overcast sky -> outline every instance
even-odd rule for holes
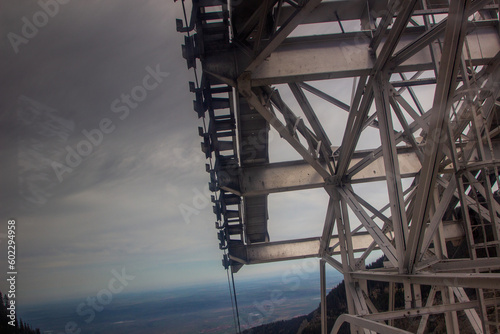
[[[197,134],[198,121],[192,107],[188,84],[192,74],[187,69],[179,49],[184,37],[175,31],[175,17],[181,17],[181,5],[165,0],[135,1],[91,0],[71,1],[43,10],[36,1],[2,1],[1,22],[2,43],[1,82],[1,148],[2,158],[1,227],[3,250],[6,243],[7,219],[14,218],[17,223],[18,300],[36,301],[47,297],[62,298],[94,292],[106,287],[113,269],[135,276],[127,290],[144,290],[224,279],[210,205],[198,206],[200,213],[185,221],[178,207],[183,203],[192,207],[192,198],[206,189],[207,177]],[[1,268],[6,268],[6,251],[0,258]],[[6,282],[1,280],[0,289],[6,292]]]
[[[2,1],[0,15],[1,48],[0,149],[2,159],[0,229],[1,250],[0,267],[6,272],[6,233],[8,219],[16,219],[17,298],[20,303],[43,302],[48,299],[81,298],[105,288],[112,277],[112,270],[123,271],[135,277],[127,287],[128,291],[140,291],[225,280],[211,206],[206,196],[208,176],[196,129],[200,124],[193,109],[188,84],[193,78],[181,55],[182,34],[175,32],[175,18],[183,17],[181,4],[166,0],[132,0],[40,1],[53,4],[44,9],[35,1]],[[323,189],[274,195],[269,196],[270,240],[320,236],[328,199]],[[334,144],[340,142],[347,113],[341,112],[332,117],[331,105],[317,110]],[[237,279],[277,272],[293,265],[285,263],[245,267],[236,275]],[[299,157],[273,133],[271,145],[271,160],[276,161]],[[337,86],[336,95],[348,104],[352,81]],[[362,138],[361,142],[377,146],[377,140]],[[0,280],[0,291],[7,291],[6,281]],[[190,208],[190,215],[182,215],[180,208]],[[291,95],[283,90],[283,97]]]

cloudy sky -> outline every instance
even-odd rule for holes
[[[183,36],[175,31],[175,18],[183,17],[181,4],[168,0],[64,0],[26,1],[2,0],[0,15],[1,51],[0,74],[0,149],[2,160],[0,211],[0,268],[7,273],[6,236],[8,219],[16,219],[17,298],[20,303],[35,303],[72,297],[81,298],[105,288],[112,277],[112,270],[123,271],[135,277],[127,287],[128,291],[142,291],[225,280],[211,206],[208,202],[204,155],[200,151],[197,128],[200,124],[193,109],[188,84],[193,77],[180,53]],[[273,195],[269,197],[269,230],[272,241],[321,235],[328,199],[323,189]],[[334,144],[340,143],[347,114],[324,103],[316,110]],[[245,267],[235,277],[242,279],[280,272],[294,264],[284,263]],[[298,155],[274,133],[271,137],[271,161],[297,159]],[[352,81],[334,84],[336,96],[348,104]],[[378,139],[368,130],[367,135],[360,140],[360,148],[378,146]],[[384,191],[372,188],[373,195],[383,203]],[[6,281],[0,280],[0,291],[7,291]],[[284,89],[281,94],[286,98],[292,95]]]
[[[106,287],[114,269],[136,276],[127,289],[140,291],[224,279],[210,206],[202,200],[188,220],[180,214],[179,205],[193,206],[193,198],[205,198],[207,177],[197,135],[198,121],[192,107],[188,84],[192,74],[187,69],[179,49],[184,37],[175,31],[175,19],[182,14],[180,4],[162,0],[138,1],[99,0],[75,1],[43,8],[35,1],[2,1],[1,22],[1,93],[0,106],[2,170],[1,212],[2,272],[6,267],[6,243],[7,219],[16,219],[18,300],[30,302],[48,298],[62,298],[94,292]],[[0,289],[6,291],[6,284],[2,279]]]
[[[207,176],[197,134],[198,122],[187,85],[193,74],[187,70],[180,48],[184,37],[175,31],[175,18],[182,18],[182,7],[173,1],[153,0],[20,1],[3,0],[0,15],[1,48],[0,149],[2,158],[0,228],[1,249],[0,268],[6,272],[7,220],[16,219],[17,297],[19,302],[31,303],[85,296],[105,288],[115,269],[136,277],[127,287],[130,292],[225,280],[211,207],[207,202]],[[290,199],[297,199],[296,193],[270,197],[270,215],[276,218],[269,228],[273,240],[320,234],[327,200],[323,191],[313,191],[298,199],[308,219],[299,219],[296,214],[297,206],[290,207]],[[238,279],[277,270],[290,264],[245,267],[238,275]],[[317,233],[300,234],[305,224],[318,227]],[[1,280],[0,291],[7,291],[6,281]],[[180,208],[190,208],[189,215],[182,215]],[[281,210],[289,214],[278,219]],[[291,152],[281,151],[283,159]]]

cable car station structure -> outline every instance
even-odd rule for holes
[[[353,333],[409,333],[404,329],[394,327],[394,319],[415,318],[419,322],[417,333],[424,333],[430,315],[444,314],[447,333],[460,333],[458,314],[464,314],[475,333],[500,333],[500,199],[498,194],[500,161],[500,34],[498,1],[484,0],[193,0],[191,14],[177,22],[177,30],[187,35],[182,50],[189,68],[197,68],[202,75],[189,85],[194,95],[194,110],[205,123],[199,130],[209,175],[220,246],[227,251],[222,263],[234,273],[247,265],[306,258],[320,258],[322,333],[326,333],[325,264],[331,265],[344,275],[349,313],[339,317],[331,332],[336,333],[342,323],[348,322]],[[269,235],[268,194],[322,187],[329,197],[323,229],[316,232],[318,237],[273,242],[273,236]],[[271,128],[301,156],[299,160],[274,162],[269,157],[269,141]],[[389,294],[388,304],[378,310],[370,299],[366,281],[387,282]],[[385,207],[371,203],[369,194],[356,192],[356,185],[371,183],[384,188],[388,199]],[[316,109],[326,107],[330,112],[328,121],[343,122],[344,132],[341,141],[335,142]],[[366,260],[374,251],[384,254],[384,268],[366,269]],[[359,149],[360,138],[368,131],[376,134],[374,149]],[[351,82],[352,94],[348,97],[335,95],[339,82]],[[395,287],[404,290],[404,308],[395,308]],[[428,292],[424,299],[422,291],[425,285]]]

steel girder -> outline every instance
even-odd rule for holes
[[[349,314],[337,321],[350,323],[352,332],[405,332],[394,327],[396,318],[409,317],[417,318],[414,332],[424,333],[430,316],[444,315],[448,333],[459,332],[458,319],[465,316],[470,330],[480,333],[499,332],[500,262],[500,202],[499,189],[500,145],[500,41],[497,0],[458,0],[449,2],[440,0],[296,1],[246,1],[204,0],[194,2],[190,23],[185,27],[178,23],[179,32],[196,31],[186,41],[183,52],[190,68],[201,62],[202,78],[200,85],[191,87],[196,96],[195,109],[200,117],[208,115],[210,127],[200,130],[204,154],[216,161],[208,166],[221,247],[229,251],[224,263],[235,272],[245,265],[312,257],[320,257],[321,281],[324,286],[324,264],[328,263],[344,274]],[[323,231],[317,231],[318,237],[274,242],[268,232],[267,198],[268,194],[324,187],[329,199]],[[269,132],[272,128],[303,159],[275,162],[269,155]],[[388,305],[378,311],[372,303],[367,281],[384,282],[389,292]],[[385,256],[384,269],[366,269],[367,261],[374,252],[380,252]],[[365,189],[385,190],[387,201],[384,205]],[[395,291],[403,291],[405,298],[404,309],[396,309]],[[327,332],[325,298],[322,294],[322,334]],[[349,78],[354,79],[351,96],[346,97],[344,86]],[[340,137],[334,131],[343,123],[344,130]]]

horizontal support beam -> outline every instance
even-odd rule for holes
[[[279,163],[273,163],[256,167],[240,168],[240,187],[242,196],[251,196],[272,193],[308,189],[324,187],[325,183],[323,177],[308,163],[302,160]]]
[[[362,19],[363,20],[367,20],[367,2],[363,0],[341,0],[339,1],[333,1],[323,2],[310,13],[302,22],[302,24],[308,24],[337,21],[337,16],[341,21]],[[423,10],[419,4],[417,4],[417,9],[413,12],[413,16],[437,14],[447,14],[449,9],[445,6],[443,6],[443,2],[438,1],[434,2],[427,2],[429,8],[433,8]],[[370,14],[376,18],[381,17],[386,12],[388,4],[388,0],[379,0],[375,1],[370,1]],[[294,7],[290,6],[283,6],[281,14],[277,23],[279,25],[283,24],[289,16],[293,13]]]
[[[374,60],[370,55],[368,50],[370,39],[366,32],[354,32],[341,34],[288,38],[262,63],[252,71],[252,86],[258,86],[303,81],[327,79],[369,75],[374,65]],[[500,41],[496,25],[476,27],[467,37],[473,65],[484,65],[495,56],[500,46]],[[394,72],[417,71],[434,69],[432,59],[428,49],[422,49],[395,69]],[[410,43],[420,36],[423,30],[419,27],[407,30],[402,36],[398,48],[399,49]]]
[[[358,271],[351,273],[351,278],[356,279],[403,283],[456,287],[480,288],[487,289],[498,289],[500,286],[500,274],[466,273],[440,273],[408,274],[399,274],[395,272]]]
[[[256,167],[240,168],[240,187],[242,196],[252,196],[280,192],[308,189],[319,188],[325,186],[325,182],[316,170],[307,163],[301,160],[297,161],[267,164]],[[367,182],[384,180],[386,175],[382,156],[354,175],[351,180],[352,183]],[[405,148],[398,148],[398,154],[399,164],[402,177],[413,177],[420,171],[420,163],[416,154]],[[365,156],[371,154],[368,152],[357,152],[351,162],[351,166],[355,165]]]
[[[366,8],[367,2],[364,0],[345,0],[343,1],[335,1],[323,2],[312,11],[302,22],[302,24],[308,24],[337,21],[337,16],[342,20],[353,20],[367,18]],[[387,0],[381,0],[377,1],[372,1],[370,9],[372,13],[382,13],[387,7]],[[281,14],[277,23],[279,25],[283,24],[289,16],[293,13],[294,9],[292,6],[283,6]]]
[[[341,314],[337,319],[332,329],[331,334],[337,334],[341,327],[343,323],[347,323],[379,333],[392,334],[411,334],[411,332],[401,329],[387,325],[384,323],[375,322],[375,321],[358,316],[347,314]]]
[[[363,318],[378,321],[390,320],[402,318],[414,317],[426,315],[439,314],[446,312],[466,310],[475,308],[479,307],[479,302],[475,300],[473,301],[456,303],[452,304],[436,305],[432,306],[409,309],[377,313],[362,316]],[[485,306],[493,306],[500,302],[493,299],[486,299],[485,302]]]
[[[319,257],[320,237],[314,238],[308,238],[282,241],[259,243],[247,245],[238,244],[234,245],[229,245],[229,255],[231,259],[243,264],[251,264],[266,263],[306,258]],[[353,252],[363,252],[372,244],[373,238],[366,232],[358,232],[352,236]],[[445,240],[453,240],[464,237],[464,232],[459,222],[447,224],[445,225],[449,227],[444,229]],[[340,245],[338,236],[334,235],[331,239],[328,254],[332,256],[340,254]]]
[[[383,180],[385,180],[386,176],[383,157],[379,157],[367,166],[352,176],[351,183],[368,182]],[[402,178],[411,177],[415,176],[420,170],[421,166],[417,155],[412,152],[400,152],[403,150],[398,150],[399,170]],[[352,159],[350,166],[353,166],[362,159]]]
[[[244,264],[253,264],[274,262],[305,258],[319,257],[320,241],[320,237],[311,238],[291,240],[256,244],[246,245],[229,246],[229,255],[231,259]],[[360,252],[367,248],[372,242],[371,236],[367,233],[360,233],[353,236],[354,252]],[[336,255],[340,254],[339,240],[337,236],[332,236],[330,243],[330,247],[334,247],[331,255]]]
[[[500,269],[500,258],[494,257],[496,258],[478,258],[473,260],[467,259],[463,259],[445,260],[437,263],[430,266],[429,269],[436,272],[442,272],[459,271],[463,272],[469,270],[496,270]]]
[[[304,3],[300,7],[295,9],[286,22],[283,23],[270,39],[265,46],[252,60],[249,65],[245,67],[245,71],[252,71],[262,63],[287,37],[310,13],[316,7],[321,3],[321,0],[310,0]]]

